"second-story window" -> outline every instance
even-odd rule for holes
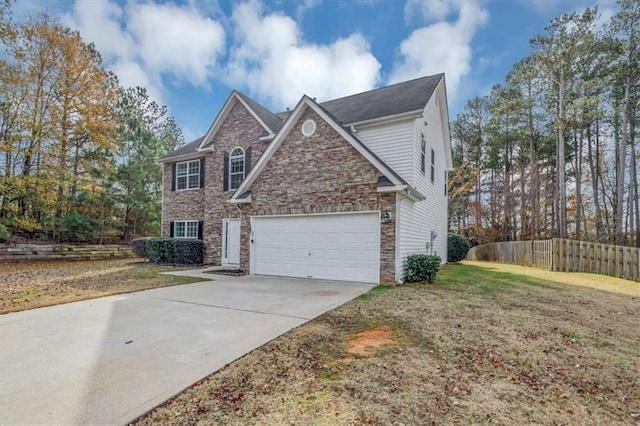
[[[229,156],[229,190],[234,190],[238,188],[244,179],[245,175],[245,153],[243,149],[239,147],[232,150]]]
[[[435,179],[435,152],[432,148],[431,150],[431,182],[434,183]]]
[[[176,163],[176,189],[178,190],[195,189],[200,188],[200,171],[201,161],[199,160]]]
[[[421,133],[421,151],[420,160],[421,170],[424,175],[426,171],[426,141],[423,133]]]

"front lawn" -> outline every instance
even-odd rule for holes
[[[0,314],[36,308],[121,293],[125,293],[159,287],[203,281],[197,278],[164,275],[159,273],[178,269],[173,267],[157,266],[141,260],[131,259],[122,259],[118,260],[28,262],[18,263],[0,263]]]
[[[608,279],[603,287],[608,291],[567,284],[562,276],[550,273],[541,278],[537,270],[492,264],[447,265],[440,273],[437,284],[378,287],[363,296],[263,346],[192,387],[139,420],[139,424],[438,424],[634,424],[640,420],[640,284]],[[376,349],[353,350],[366,344],[386,343]],[[591,275],[591,287],[598,286],[599,276]]]

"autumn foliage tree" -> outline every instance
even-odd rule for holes
[[[5,2],[0,18],[2,22],[2,40],[0,58],[0,222],[20,234],[62,241],[101,241],[105,238],[130,238],[136,234],[154,234],[159,228],[159,188],[161,177],[158,166],[149,162],[183,142],[179,129],[167,114],[166,108],[150,103],[143,89],[124,90],[120,88],[116,77],[106,69],[99,53],[92,44],[85,43],[78,32],[65,27],[43,12],[17,24],[11,22],[10,5]],[[148,168],[145,180],[131,180],[131,173],[123,173],[123,168],[133,164]],[[151,215],[141,218],[140,210],[154,211]],[[131,228],[134,221],[143,222],[145,226]],[[135,196],[127,198],[122,196],[123,189]],[[172,123],[162,128],[161,122]],[[140,142],[132,147],[132,140]]]

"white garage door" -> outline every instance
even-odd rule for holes
[[[379,282],[380,221],[378,212],[367,213],[258,217],[253,217],[252,273],[257,274],[375,283]]]

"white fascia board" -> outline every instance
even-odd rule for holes
[[[312,100],[305,96],[303,99],[307,101],[308,106],[312,108],[320,117],[328,123],[364,157],[386,177],[395,185],[401,185],[402,183],[387,166],[383,165],[372,153],[365,148],[361,142],[357,140],[341,126],[336,123],[334,119],[330,116]]]
[[[283,125],[278,133],[261,156],[255,166],[254,166],[233,195],[229,201],[237,200],[236,196],[245,192],[265,166],[266,162],[267,162],[289,132],[294,122],[297,121],[301,113],[302,105],[304,100],[304,96],[298,103]]]
[[[416,118],[421,116],[423,112],[422,108],[415,110],[409,111],[401,113],[371,119],[355,122],[345,124],[345,127],[349,127],[353,126],[364,127],[371,125],[384,124],[407,120]]]
[[[239,199],[229,198],[231,199],[227,200],[228,203],[237,204],[250,204],[251,202],[251,194],[249,194],[249,196],[245,198]]]
[[[394,186],[390,186],[378,188],[376,192],[384,193],[388,193],[395,192],[413,201],[422,201],[426,199],[424,195],[414,188],[408,185],[396,185]]]
[[[173,163],[190,160],[202,158],[204,157],[203,151],[207,151],[205,150],[195,152],[186,154],[180,156],[172,157],[165,159],[161,159],[155,162],[158,164]]]
[[[205,150],[208,148],[203,148],[213,137],[213,136],[217,131],[226,117],[227,117],[235,100],[236,102],[238,98],[235,94],[234,90],[231,95],[228,97],[219,113],[216,117],[199,146],[197,147],[198,151]],[[213,150],[211,147],[209,150]]]
[[[402,185],[402,182],[398,180],[396,176],[375,157],[359,142],[341,126],[311,99],[305,94],[301,99],[285,122],[280,131],[269,145],[257,163],[235,193],[239,194],[244,193],[250,186],[290,131],[294,123],[298,120],[301,115],[305,105],[313,110],[360,153],[364,157],[386,177],[395,185]],[[230,199],[237,199],[235,195]]]
[[[445,76],[443,76],[434,94],[441,97],[444,102],[439,102],[439,106],[442,126],[443,139],[445,147],[446,170],[450,171],[454,169],[453,163],[450,130],[449,115]]]
[[[269,133],[266,137],[273,137],[274,135],[273,130],[268,127],[263,121],[255,112],[244,100],[241,96],[239,96],[234,90],[234,94],[240,102],[251,114],[265,130]]]
[[[206,150],[213,151],[213,146],[206,148],[202,148],[208,144],[217,132],[226,118],[229,114],[234,104],[233,101],[240,102],[269,134],[267,137],[272,137],[275,135],[272,129],[270,129],[248,104],[239,95],[237,91],[233,90],[220,112],[210,127],[198,148],[198,151],[202,151]]]

